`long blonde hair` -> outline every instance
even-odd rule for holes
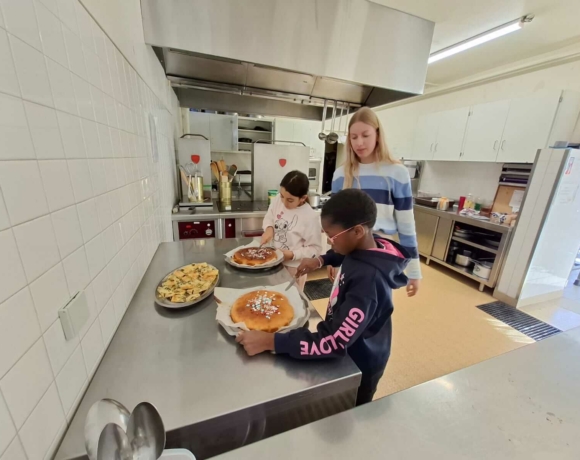
[[[359,166],[360,162],[351,145],[350,136],[350,128],[354,123],[361,122],[371,126],[376,129],[377,139],[375,150],[373,153],[376,163],[385,163],[390,164],[399,163],[399,161],[393,157],[388,149],[385,139],[385,132],[377,115],[374,111],[367,107],[362,107],[353,114],[348,125],[348,131],[346,143],[346,160],[344,164],[344,189],[353,187],[354,180],[356,177],[360,189],[360,183],[358,177]]]

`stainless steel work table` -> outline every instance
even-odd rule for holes
[[[56,456],[56,460],[84,458],[84,421],[89,408],[94,402],[103,398],[114,398],[131,409],[140,401],[149,401],[157,407],[165,423],[168,448],[183,447],[190,449],[198,459],[210,457],[353,407],[361,373],[349,357],[336,360],[302,361],[266,353],[250,358],[215,321],[216,304],[212,297],[192,308],[181,310],[167,310],[155,305],[153,299],[155,288],[160,279],[170,271],[187,263],[207,261],[220,269],[221,286],[235,288],[280,284],[291,279],[286,270],[280,268],[270,272],[254,273],[241,272],[225,264],[223,254],[247,241],[239,240],[194,240],[160,245],[137,290],[119,327],[74,417]],[[314,328],[321,318],[311,306],[310,328]]]
[[[401,392],[355,409],[282,434],[218,457],[222,460],[299,459],[361,459],[504,460],[528,460],[532,459],[573,460],[580,458],[580,393],[577,388],[580,377],[580,328],[572,330]]]

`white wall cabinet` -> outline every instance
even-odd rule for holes
[[[434,146],[437,141],[437,135],[440,119],[439,113],[434,113],[421,116],[418,120],[415,135],[412,159],[419,160],[429,160],[433,159]]]
[[[456,161],[460,159],[463,144],[465,129],[467,124],[469,113],[469,108],[466,107],[442,112],[439,112],[439,120],[436,141],[433,150],[433,160],[443,160]]]
[[[297,142],[301,142],[311,149],[310,154],[315,157],[323,158],[324,154],[324,142],[318,139],[318,135],[320,131],[320,122],[308,120],[298,120],[287,118],[276,118],[275,123],[275,140],[279,140]]]
[[[497,157],[497,162],[525,162],[530,163],[534,161],[538,149],[546,147],[560,100],[560,94],[535,96],[511,100],[511,103]]]
[[[189,133],[194,134],[201,134],[210,140],[211,151],[228,151],[237,150],[237,124],[238,126],[237,116],[214,114],[199,112],[193,112],[189,111]]]
[[[209,114],[210,130],[211,151],[233,151],[237,150],[238,137],[237,132],[238,127],[237,116],[227,115]]]
[[[504,128],[508,114],[510,105],[510,100],[505,100],[476,105],[471,108],[471,112],[465,134],[463,153],[460,159],[464,161],[485,162],[495,162],[498,154]]]
[[[280,118],[275,118],[274,137],[275,140],[294,141],[294,121],[290,119]]]
[[[208,140],[210,137],[210,119],[209,114],[197,112],[193,112],[189,111],[189,130],[184,132],[191,134],[199,134],[205,136]]]
[[[412,116],[401,117],[394,114],[391,117],[388,111],[379,112],[379,116],[385,132],[387,146],[393,157],[400,159],[409,159],[413,158],[413,153],[416,121]]]
[[[569,91],[552,91],[539,93],[523,98],[486,103],[447,111],[431,113],[420,116],[412,137],[414,138],[412,159],[421,160],[491,162],[503,163],[508,162],[533,163],[538,149],[544,148],[557,141],[570,141],[580,109],[580,94]],[[389,145],[397,157],[401,157],[397,151],[399,142],[404,145],[402,141],[396,139],[398,129],[406,130],[405,123],[391,120],[389,126],[390,132],[394,133],[395,139],[390,141]],[[383,120],[390,118],[383,115]]]

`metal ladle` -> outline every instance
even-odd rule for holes
[[[133,452],[136,459],[143,460],[157,460],[162,454],[165,446],[166,438],[166,434],[162,420],[156,408],[151,403],[143,402],[137,405],[132,412],[127,427],[127,435]]]
[[[100,438],[104,428],[109,424],[114,424],[120,427],[124,434],[130,418],[130,413],[125,407],[116,401],[111,399],[104,399],[94,403],[89,410],[85,422],[85,446],[90,460],[97,460],[97,455]]]
[[[324,105],[322,117],[322,124],[321,131],[318,135],[319,140],[325,141],[325,140],[327,136],[324,132],[326,115],[327,111],[327,100],[325,100],[324,103]]]
[[[338,135],[334,130],[335,119],[337,108],[337,101],[334,101],[333,107],[332,118],[331,127],[331,131],[326,138],[326,141],[330,144],[335,144],[338,140]]]
[[[133,460],[134,458],[133,452],[127,436],[123,429],[114,423],[109,423],[104,428],[99,438],[97,460]]]

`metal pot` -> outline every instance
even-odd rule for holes
[[[474,265],[473,274],[483,279],[488,280],[490,276],[493,265],[491,262],[488,262],[474,261],[475,267]]]
[[[321,196],[318,194],[309,194],[308,196],[308,200],[311,207],[317,209],[315,208],[319,208],[321,205]]]
[[[455,263],[461,266],[466,267],[470,267],[473,263],[472,259],[469,256],[461,254],[457,254],[455,257]]]

